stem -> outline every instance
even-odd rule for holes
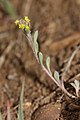
[[[41,65],[39,60],[38,56],[35,51],[33,42],[32,37],[30,31],[27,35],[25,34],[28,40],[29,44],[31,47],[35,57],[38,63],[39,64],[40,64],[44,72],[49,76],[60,89],[68,96],[72,98],[76,98],[76,96],[74,96],[68,92],[65,88],[63,80],[62,80],[61,84],[57,82],[57,81],[52,75],[45,67],[43,64]]]
[[[42,68],[46,73],[54,82],[60,89],[70,97],[73,98],[77,98],[71,94],[65,89],[63,81],[62,84],[60,84],[56,81],[58,80],[55,80],[55,79],[48,71],[45,67],[44,65],[41,65]]]
[[[28,42],[32,50],[37,61],[39,64],[39,60],[37,54],[35,53],[34,44],[32,38],[30,31],[27,35],[25,34],[28,40]]]

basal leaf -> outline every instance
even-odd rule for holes
[[[75,83],[69,83],[75,88],[76,90],[76,86]]]

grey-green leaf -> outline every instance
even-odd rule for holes
[[[49,71],[50,69],[50,57],[48,56],[46,60],[46,65]]]
[[[54,77],[58,82],[59,80],[59,75],[58,71],[55,71],[54,73]]]
[[[38,31],[35,31],[34,36],[34,46],[36,54],[38,53],[39,48],[37,40],[38,38]]]
[[[36,42],[34,42],[34,46],[36,54],[38,53],[39,49],[38,43]]]
[[[39,53],[39,56],[40,64],[43,64],[43,55],[40,51]]]
[[[74,83],[70,83],[74,88],[79,90],[80,89],[80,85],[79,81],[75,79]]]
[[[38,36],[38,31],[39,30],[35,31],[34,36],[34,42],[37,42]]]

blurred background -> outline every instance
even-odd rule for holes
[[[17,19],[21,18],[28,15],[31,21],[31,31],[33,36],[34,31],[37,30],[39,31],[39,36],[38,41],[40,45],[40,50],[43,52],[44,56],[44,61],[47,56],[51,56],[51,68],[53,73],[55,69],[56,70],[59,71],[60,75],[63,72],[69,58],[72,54],[73,52],[80,43],[80,0],[0,0],[0,107],[3,112],[4,118],[5,120],[6,102],[7,100],[11,100],[13,104],[15,107],[18,103],[21,87],[21,81],[25,79],[25,90],[24,101],[28,101],[32,103],[32,101],[34,101],[42,96],[44,97],[48,95],[53,91],[57,89],[53,82],[47,77],[46,76],[41,69],[39,65],[37,65],[36,61],[31,50],[31,49],[28,44],[25,36],[22,32],[22,31],[18,29],[14,22]],[[71,67],[68,72],[68,75],[64,76],[66,81],[72,78],[73,78],[80,73],[80,51],[78,51],[72,63]],[[26,120],[28,120],[29,114],[32,108],[30,109],[29,107],[29,110],[25,108],[26,114]],[[16,119],[15,115],[13,119]],[[54,101],[53,98],[52,101]]]

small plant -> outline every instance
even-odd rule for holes
[[[16,19],[15,23],[21,30],[22,28],[22,30],[26,36],[27,39],[30,46],[31,47],[35,57],[37,61],[41,66],[43,70],[44,72],[45,70],[45,72],[54,82],[65,94],[72,98],[76,98],[79,97],[78,93],[80,88],[79,81],[76,80],[73,84],[72,82],[72,86],[75,88],[76,92],[76,95],[74,95],[68,92],[65,87],[64,85],[64,81],[60,79],[58,71],[55,71],[54,73],[54,77],[52,74],[50,67],[50,57],[48,56],[46,60],[46,67],[44,66],[43,61],[43,55],[41,51],[39,49],[39,45],[37,41],[38,37],[38,32],[37,30],[34,34],[34,39],[33,41],[30,29],[30,20],[26,15],[23,19],[17,20]]]

